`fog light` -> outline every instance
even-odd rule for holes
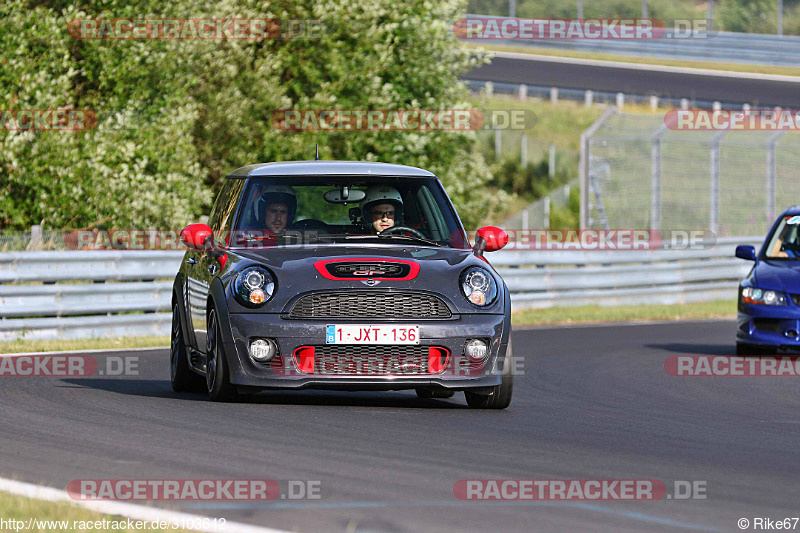
[[[485,341],[478,339],[474,339],[468,341],[465,348],[466,355],[472,359],[477,360],[483,360],[488,353],[488,345]]]
[[[277,345],[275,341],[271,339],[256,339],[250,342],[250,355],[253,360],[260,363],[266,362],[272,359],[277,353]]]

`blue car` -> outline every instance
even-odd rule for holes
[[[774,223],[758,256],[753,246],[741,245],[736,248],[735,256],[740,258],[755,261],[755,265],[739,286],[737,332],[737,355],[758,355],[775,354],[778,349],[800,350],[800,205],[785,210]]]

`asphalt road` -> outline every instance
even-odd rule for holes
[[[580,64],[558,58],[536,59],[522,59],[513,54],[501,54],[494,58],[490,64],[482,66],[464,75],[464,79],[553,87],[643,95],[653,94],[663,98],[686,98],[690,100],[717,101],[732,103],[748,103],[754,106],[782,106],[786,108],[800,108],[800,82],[780,81],[769,79],[758,79],[678,72],[669,72],[645,68],[630,69],[592,64]]]
[[[167,351],[128,353],[138,358],[140,376],[123,378],[3,377],[0,407],[0,476],[64,489],[73,479],[238,479],[313,480],[321,482],[323,499],[315,501],[157,504],[190,512],[284,529],[311,532],[498,531],[668,531],[672,530],[737,531],[737,519],[758,517],[781,518],[800,515],[796,485],[800,471],[800,403],[796,378],[691,378],[667,376],[662,364],[672,354],[733,354],[733,322],[698,322],[630,326],[570,327],[515,331],[516,355],[524,355],[524,376],[517,377],[514,399],[509,410],[496,412],[468,410],[461,394],[450,400],[417,400],[413,393],[343,392],[266,393],[253,397],[249,403],[212,404],[199,395],[173,393],[169,387]],[[463,502],[452,495],[455,481],[474,478],[573,479],[660,479],[671,490],[675,479],[706,483],[707,499],[618,502]]]

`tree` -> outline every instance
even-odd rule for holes
[[[215,190],[228,171],[249,163],[312,158],[314,144],[319,142],[322,158],[373,160],[410,164],[430,169],[441,177],[468,225],[477,223],[487,210],[482,188],[492,176],[482,157],[473,150],[475,132],[388,132],[384,131],[290,132],[276,129],[270,120],[274,111],[284,109],[448,109],[470,107],[459,75],[484,60],[479,53],[464,50],[449,29],[464,7],[459,0],[397,2],[380,0],[355,3],[344,0],[263,2],[250,0],[156,2],[88,1],[79,8],[54,2],[11,0],[0,6],[0,96],[4,109],[86,108],[97,112],[100,123],[89,131],[0,131],[0,227],[20,229],[43,220],[51,227],[80,227],[102,219],[118,227],[178,227],[207,212]],[[269,40],[78,40],[68,34],[67,23],[79,18],[173,18],[177,17],[261,18],[299,21],[316,32]]]

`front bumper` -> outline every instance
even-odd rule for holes
[[[325,346],[326,325],[331,324],[387,324],[385,321],[342,320],[338,319],[312,320],[285,320],[278,314],[230,314],[230,322],[233,344],[226,347],[232,383],[244,388],[265,389],[304,389],[308,388],[348,390],[398,390],[422,387],[458,390],[494,387],[500,384],[509,339],[510,323],[502,314],[462,314],[451,320],[403,320],[403,324],[419,325],[420,345],[446,348],[450,354],[447,367],[441,373],[413,374],[396,373],[377,375],[303,373],[294,364],[293,353],[299,346]],[[253,337],[267,337],[276,339],[280,354],[270,364],[257,364],[248,355],[249,339]],[[469,364],[464,352],[466,340],[480,337],[490,342],[489,355],[481,365]],[[383,346],[377,350],[392,348]]]
[[[736,338],[738,342],[755,345],[769,346],[800,351],[800,308],[791,301],[785,306],[772,306],[745,304],[740,304],[737,319],[737,331]]]

